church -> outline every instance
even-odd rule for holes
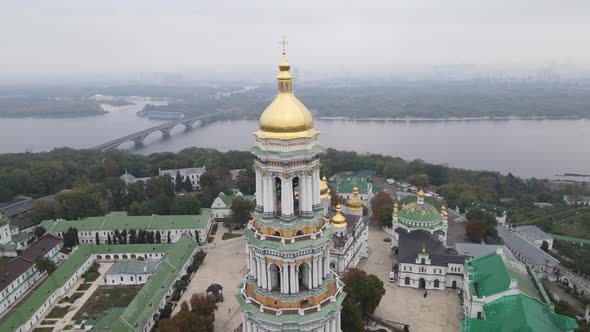
[[[431,204],[425,202],[424,192],[420,190],[417,195],[415,201],[403,206],[400,211],[397,201],[394,203],[393,220],[393,229],[392,248],[397,249],[398,271],[398,286],[405,287],[438,290],[445,290],[449,288],[462,288],[465,257],[451,253],[445,248],[447,237],[448,224],[447,223],[448,213],[444,204],[439,210]]]
[[[283,58],[279,65],[278,84],[278,94],[262,114],[259,121],[259,130],[254,133],[255,143],[251,150],[255,157],[256,206],[252,218],[244,232],[246,243],[247,271],[236,298],[241,308],[243,332],[294,331],[341,331],[341,308],[345,296],[343,283],[337,273],[331,269],[334,236],[343,235],[348,228],[340,208],[336,206],[336,213],[330,221],[327,214],[330,209],[328,191],[320,179],[320,153],[324,150],[319,143],[319,132],[314,129],[311,113],[293,94],[290,67],[283,47]]]

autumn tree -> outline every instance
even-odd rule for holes
[[[181,309],[177,314],[170,318],[161,320],[158,327],[158,332],[189,332],[194,331],[197,326],[198,330],[204,332],[214,332],[215,311],[217,310],[217,305],[212,296],[205,294],[193,294],[188,304],[185,300],[181,305]]]
[[[473,219],[466,224],[465,232],[465,236],[470,240],[474,242],[481,242],[482,239],[485,234],[485,224],[477,219]]]
[[[392,225],[393,201],[393,199],[384,191],[380,192],[371,199],[371,207],[373,214],[373,218],[379,221],[383,225],[389,227]]]

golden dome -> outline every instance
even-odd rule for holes
[[[361,199],[359,197],[359,190],[357,186],[355,185],[353,189],[353,197],[348,201],[347,205],[350,211],[358,211],[363,209],[363,203]]]
[[[329,188],[327,182],[327,178],[324,176],[323,176],[320,182],[320,194],[323,195],[324,195],[328,192]]]
[[[277,139],[286,140],[300,138],[309,138],[314,136],[320,132],[313,129],[313,120],[311,114],[304,104],[299,101],[292,92],[292,78],[290,72],[290,66],[283,53],[283,58],[279,66],[280,71],[277,77],[278,83],[278,93],[275,98],[262,114],[259,121],[259,128],[261,129],[254,134],[261,138]]]
[[[341,206],[339,203],[336,207],[336,214],[331,218],[331,222],[334,226],[336,228],[345,228],[347,227],[346,218],[342,215],[341,210]]]
[[[418,197],[424,197],[425,194],[421,188],[420,190],[417,194]]]

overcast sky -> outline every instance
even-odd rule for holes
[[[405,0],[355,1],[281,0],[183,1],[119,0],[23,1],[1,0],[0,8],[0,80],[31,78],[73,77],[90,79],[119,78],[136,78],[142,72],[175,72],[187,75],[231,79],[262,79],[275,73],[280,56],[279,40],[284,32],[288,36],[288,59],[295,66],[318,77],[339,72],[343,75],[368,74],[385,74],[409,68],[425,68],[440,65],[468,64],[483,65],[540,66],[552,63],[585,66],[590,65],[590,0]]]

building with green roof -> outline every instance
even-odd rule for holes
[[[465,316],[461,326],[462,331],[569,331],[578,327],[574,319],[556,314],[553,310],[553,305],[533,270],[519,261],[507,250],[502,246],[498,246],[496,252],[473,259],[468,259],[465,264],[464,306]]]
[[[153,272],[152,276],[129,306],[125,310],[121,316],[127,312],[127,321],[132,321],[128,318],[135,315],[136,319],[131,325],[142,324],[140,329],[130,328],[126,330],[121,329],[117,331],[143,331],[143,327],[147,324],[153,325],[153,317],[162,306],[166,295],[170,294],[169,285],[173,283],[186,273],[186,269],[199,246],[194,240],[186,235],[181,235],[177,242],[173,244],[138,244],[116,245],[80,245],[72,253],[49,277],[22,302],[18,309],[11,313],[0,322],[0,332],[8,331],[23,332],[29,331],[60,298],[65,295],[91,266],[96,259],[121,260],[141,257],[145,259],[162,259],[157,269]],[[141,310],[142,307],[144,311],[149,311],[149,315]]]
[[[97,217],[89,217],[78,220],[45,220],[41,224],[46,230],[54,233],[61,237],[69,228],[73,228],[77,229],[79,239],[81,244],[96,244],[97,233],[101,244],[107,243],[109,235],[113,240],[116,231],[120,231],[126,230],[129,237],[129,230],[139,231],[140,230],[159,232],[162,242],[166,242],[169,235],[171,242],[176,242],[182,234],[186,234],[195,239],[198,233],[199,243],[205,243],[211,226],[212,216],[210,209],[201,209],[200,215],[162,215],[140,216],[128,216],[126,212],[111,212],[105,216]]]
[[[579,327],[575,319],[555,313],[549,306],[537,300],[521,294],[505,296],[485,305],[484,304],[482,319],[467,317],[461,321],[461,332],[532,332],[543,331],[547,332],[558,331],[573,331]]]

